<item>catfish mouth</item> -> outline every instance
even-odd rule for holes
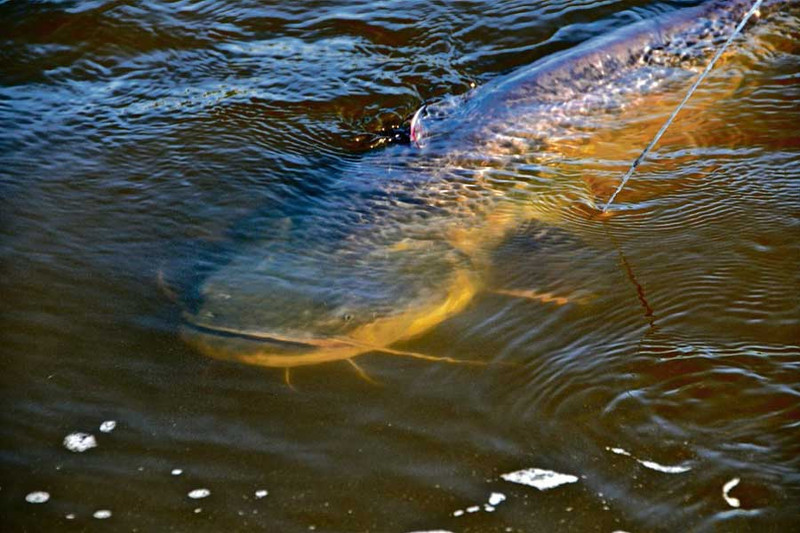
[[[408,307],[395,314],[379,317],[340,334],[308,334],[301,330],[297,335],[278,333],[267,330],[240,328],[219,324],[211,324],[196,320],[196,314],[185,313],[181,333],[183,340],[202,353],[217,359],[240,362],[265,367],[289,368],[350,359],[369,352],[379,352],[417,357],[424,359],[440,359],[390,348],[396,342],[417,336],[459,312],[471,301],[477,290],[476,280],[466,271],[457,271],[443,296],[423,304]]]
[[[373,351],[402,354],[407,353],[353,339],[320,336],[316,337],[305,335],[290,336],[282,334],[197,323],[184,316],[184,323],[181,327],[181,336],[185,342],[205,355],[215,359],[243,363],[263,367],[287,369],[336,361],[349,360],[362,354]]]
[[[321,346],[324,342],[323,340],[294,338],[281,335],[216,326],[199,324],[187,321],[183,324],[184,334],[193,334],[217,337],[221,339],[237,340],[261,344],[267,347],[272,347],[279,351],[284,351],[292,353],[300,351],[310,351]]]
[[[268,353],[275,357],[294,357],[302,355],[307,355],[335,348],[348,347],[348,343],[335,339],[323,337],[316,338],[308,336],[291,336],[275,333],[204,324],[195,322],[185,317],[181,330],[181,336],[191,345],[217,358],[241,360],[251,354],[264,354]]]

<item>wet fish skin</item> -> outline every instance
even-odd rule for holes
[[[269,366],[289,367],[350,358],[371,350],[379,350],[422,333],[464,309],[481,287],[480,275],[488,266],[485,251],[500,243],[507,231],[530,216],[526,202],[515,203],[508,192],[516,185],[481,179],[479,169],[485,159],[496,156],[511,166],[498,136],[519,137],[525,161],[537,158],[535,134],[540,130],[545,139],[569,132],[569,118],[583,112],[576,102],[587,105],[591,114],[627,97],[630,90],[626,77],[642,71],[659,83],[659,75],[668,76],[672,69],[691,66],[709,54],[717,40],[731,31],[751,4],[745,1],[714,1],[621,28],[501,77],[465,95],[430,104],[417,118],[412,135],[419,146],[394,146],[369,154],[342,174],[323,197],[310,198],[294,212],[280,238],[243,245],[227,265],[208,276],[201,285],[196,309],[186,313],[185,338],[208,355]],[[764,13],[796,2],[765,2]]]
[[[627,75],[645,69],[653,69],[649,86],[655,88],[670,75],[670,69],[683,69],[704,63],[722,41],[729,36],[754,3],[748,0],[713,0],[695,7],[680,9],[654,18],[642,20],[547,57],[500,77],[466,94],[428,104],[416,118],[410,135],[420,146],[431,145],[431,151],[445,151],[455,144],[467,145],[473,142],[479,150],[495,135],[524,129],[526,111],[538,118],[545,111],[554,114],[575,112],[575,101],[585,101],[591,94],[595,107],[611,106],[640,88],[630,88]],[[765,17],[777,11],[795,8],[800,4],[799,0],[769,0],[761,4],[760,17]]]

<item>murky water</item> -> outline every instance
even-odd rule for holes
[[[0,500],[3,530],[274,531],[788,531],[800,528],[800,46],[800,12],[788,4],[747,29],[621,195],[607,218],[597,212],[626,169],[679,101],[704,59],[674,69],[658,87],[629,85],[611,105],[559,105],[533,121],[506,121],[494,143],[437,156],[434,147],[384,142],[421,105],[495,83],[525,66],[640,20],[699,2],[286,2],[98,2],[0,2],[0,232],[3,388]],[[466,295],[456,312],[425,316],[425,327],[388,345],[361,346],[350,365],[344,360],[291,369],[289,387],[282,369],[212,359],[186,341],[186,326],[213,289],[236,303],[223,308],[239,330],[280,326],[282,332],[302,330],[293,300],[309,261],[345,250],[364,276],[341,276],[339,258],[317,273],[320,287],[355,304],[354,324],[371,298],[382,297],[380,314],[415,307],[412,291]],[[295,283],[244,283],[271,255],[292,266]],[[396,245],[378,262],[358,253],[386,238]],[[432,244],[392,260],[404,237]],[[466,137],[480,120],[452,133]],[[364,220],[361,205],[381,207]],[[238,353],[233,333],[226,354]]]

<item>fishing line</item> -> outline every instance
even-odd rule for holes
[[[763,0],[756,0],[753,5],[740,22],[725,42],[719,49],[703,71],[690,88],[683,99],[660,129],[655,136],[642,152],[633,162],[628,170],[622,178],[620,183],[602,210],[604,214],[628,181],[637,168],[657,143],[693,94],[699,85],[705,78],[712,69],[714,65],[753,15],[759,10]]]

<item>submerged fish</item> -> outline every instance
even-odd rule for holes
[[[411,120],[411,145],[393,145],[365,156],[322,195],[308,199],[291,213],[262,230],[263,237],[241,245],[230,262],[204,278],[193,306],[184,313],[183,337],[193,346],[213,357],[278,368],[288,368],[346,359],[365,377],[352,358],[367,352],[380,352],[432,360],[459,361],[398,349],[392,346],[423,333],[463,310],[484,287],[485,273],[490,266],[488,251],[501,242],[510,229],[532,218],[552,223],[559,208],[531,201],[554,146],[588,137],[597,118],[612,116],[638,98],[678,82],[682,88],[695,67],[702,66],[753,3],[743,1],[714,1],[630,25],[524,67],[465,94],[422,107]],[[577,193],[566,201],[596,204],[590,193]],[[764,2],[764,14],[788,2]],[[517,294],[550,299],[531,290]]]

